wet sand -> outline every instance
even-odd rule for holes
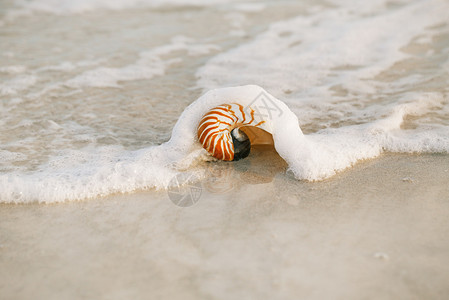
[[[285,164],[275,152],[256,149],[248,159],[233,163],[209,163],[210,175],[201,182],[201,195],[196,204],[190,207],[178,207],[171,202],[166,191],[146,191],[92,200],[56,204],[0,205],[0,299],[287,299],[445,299],[449,293],[449,157],[445,155],[413,155],[385,154],[379,158],[363,162],[323,182],[298,182],[285,169]]]

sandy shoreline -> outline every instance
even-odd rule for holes
[[[193,207],[178,208],[169,199],[165,191],[152,191],[85,201],[46,205],[0,205],[0,293],[2,299],[291,299],[443,299],[449,294],[449,167],[449,155],[413,155],[385,154],[379,158],[360,163],[328,180],[315,183],[298,182],[282,170],[286,167],[273,153],[255,152],[254,158],[231,168],[214,166],[207,187],[203,181],[201,198]],[[275,162],[261,164],[256,159]]]

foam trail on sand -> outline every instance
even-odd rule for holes
[[[115,10],[120,10],[141,7],[152,7],[175,6],[208,6],[228,2],[230,0],[116,0],[112,1],[108,0],[79,0],[75,1],[67,0],[35,0],[27,1],[19,0],[15,2],[21,9],[13,12],[13,14],[29,14],[33,12],[40,12],[56,14],[72,14],[104,9]]]

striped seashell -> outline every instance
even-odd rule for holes
[[[265,121],[260,118],[251,107],[244,107],[237,103],[231,103],[217,106],[204,115],[199,124],[197,133],[199,141],[202,145],[211,155],[220,160],[229,161],[238,160],[247,157],[249,154],[251,145],[248,136],[238,127],[247,126],[255,126],[264,129]]]

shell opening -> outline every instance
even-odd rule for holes
[[[234,161],[237,161],[241,159],[245,158],[250,154],[251,144],[249,137],[247,136],[245,132],[242,131],[238,128],[236,128],[231,131],[231,136],[233,141],[234,149]]]

